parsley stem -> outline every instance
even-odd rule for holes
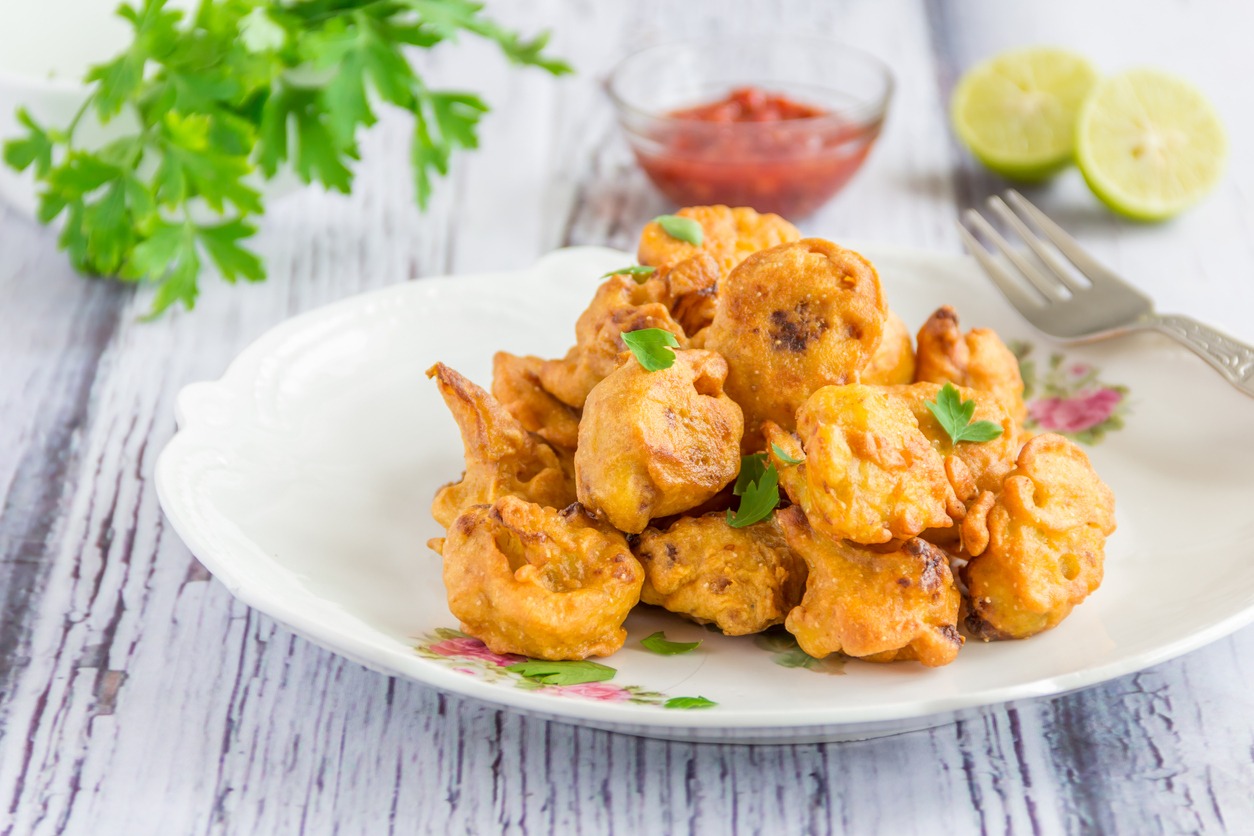
[[[92,92],[85,98],[65,130],[65,143],[68,151],[72,148],[72,140],[77,127],[96,97],[96,93]]]

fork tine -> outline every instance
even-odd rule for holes
[[[1094,258],[1073,238],[1035,206],[1015,190],[1011,189],[1005,193],[1012,204],[1035,223],[1045,234],[1064,256],[1068,258],[1090,282],[1096,285],[1103,283],[1116,285],[1140,296],[1144,296],[1140,291],[1117,276]]]
[[[1086,290],[1087,286],[1078,281],[1073,273],[1064,266],[1042,241],[1014,212],[1000,196],[995,195],[988,198],[988,204],[1024,241],[1045,266],[1069,289],[1074,293]]]
[[[1056,280],[1048,278],[1025,260],[984,217],[974,210],[968,209],[965,214],[967,221],[990,240],[994,245],[1024,276],[1046,300],[1061,300],[1066,298],[1066,294],[1062,287]]]
[[[1025,290],[1023,286],[1005,271],[1001,266],[961,222],[956,222],[958,231],[969,253],[976,259],[1012,305],[1027,317],[1027,312],[1041,308],[1042,301]]]

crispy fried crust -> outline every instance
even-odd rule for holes
[[[1023,440],[1019,424],[1011,417],[1002,400],[989,392],[958,387],[958,392],[962,401],[975,401],[975,409],[971,422],[989,421],[1001,427],[1001,436],[986,442],[961,442],[955,445],[927,406],[928,402],[936,402],[942,384],[930,383],[917,383],[912,385],[888,387],[885,391],[905,403],[916,419],[920,430],[932,445],[945,458],[946,470],[958,499],[965,503],[974,500],[980,491],[998,490],[1004,478],[1013,468]]]
[[[912,338],[908,328],[898,315],[889,310],[885,320],[884,329],[880,344],[860,374],[860,382],[872,385],[889,385],[910,384],[914,379],[916,362]]]
[[[814,393],[797,413],[797,440],[772,422],[766,425],[766,441],[795,456],[798,439],[804,451],[804,463],[788,467],[772,453],[780,469],[780,481],[791,500],[802,507],[814,527],[833,537],[867,545],[914,537],[926,529],[951,525],[950,512],[961,507],[950,485],[941,455],[933,448],[902,401],[892,397],[879,388],[854,384],[825,387]]]
[[[704,335],[704,347],[724,354],[730,367],[726,391],[745,411],[746,429],[742,450],[747,453],[762,449],[761,424],[768,420],[792,430],[796,411],[814,391],[826,385],[853,382],[879,344],[887,308],[875,268],[860,255],[819,239],[805,239],[759,252],[745,260],[722,282],[715,319]]]
[[[444,364],[438,363],[427,370],[427,376],[435,378],[441,395],[458,425],[464,444],[466,469],[461,481],[443,486],[436,492],[431,511],[438,523],[447,528],[464,509],[472,505],[490,503],[503,496],[514,495],[549,507],[563,507],[575,501],[574,482],[561,457],[546,443],[530,433],[487,392]]]
[[[799,506],[793,506],[775,515],[789,545],[807,563],[809,573],[802,602],[787,615],[786,626],[806,653],[819,658],[835,652],[876,661],[915,659],[932,668],[954,661],[963,641],[956,627],[961,597],[954,583],[946,554],[920,538],[910,539],[895,551],[877,551],[843,540],[830,538],[812,529]]]
[[[493,360],[492,394],[510,414],[514,416],[525,429],[538,435],[553,446],[572,451],[576,448],[580,411],[562,402],[542,387],[538,373],[544,362],[541,358],[530,356],[518,356],[502,351],[495,354]]]
[[[806,575],[805,564],[789,549],[773,520],[738,529],[728,526],[725,513],[713,513],[698,517],[682,517],[665,530],[649,528],[641,535],[634,551],[646,571],[641,601],[656,604],[699,623],[715,625],[726,635],[748,635],[782,623],[787,613],[800,602]]]
[[[1113,493],[1094,472],[1085,453],[1072,442],[1057,434],[1044,434],[1025,443],[1015,469],[1005,478],[999,494],[984,492],[970,508],[962,526],[964,549],[972,558],[961,573],[969,591],[971,613],[966,622],[972,633],[986,639],[1024,638],[1054,627],[1102,583],[1105,539],[1115,530]]]
[[[654,278],[639,284],[632,276],[614,275],[601,284],[588,308],[581,314],[576,323],[576,343],[562,359],[544,361],[537,373],[542,387],[563,403],[581,409],[592,388],[617,367],[619,355],[628,349],[621,339],[621,333],[649,328],[659,328],[674,333],[681,347],[688,345],[685,331],[672,316],[669,305],[672,301],[665,282]]]
[[[934,312],[918,332],[916,382],[951,383],[959,386],[991,393],[1001,399],[1015,422],[1022,424],[1026,417],[1026,407],[1023,400],[1024,386],[1016,357],[993,330],[979,328],[973,329],[964,336],[961,332],[957,314],[953,308],[946,305]]]
[[[624,532],[642,532],[652,518],[684,512],[712,498],[737,476],[739,465],[738,442],[744,426],[740,408],[722,391],[728,367],[719,355],[701,350],[678,351],[671,368],[647,373],[632,356],[626,355],[624,364],[594,388],[588,397],[579,429],[579,442],[574,461],[579,501]]]
[[[644,573],[621,534],[595,521],[576,504],[560,512],[506,495],[491,505],[473,505],[456,518],[445,539],[431,544],[442,552],[449,608],[465,632],[483,641],[493,652],[519,654],[540,659],[567,660],[610,655],[624,644],[626,633],[621,624],[638,601]]]
[[[640,263],[660,268],[672,266],[702,254],[711,256],[723,277],[748,256],[761,250],[799,239],[802,235],[792,224],[775,214],[760,214],[748,207],[731,208],[723,205],[684,207],[675,214],[697,221],[703,228],[703,243],[698,246],[673,238],[655,221],[648,223],[642,231],[637,256]]]

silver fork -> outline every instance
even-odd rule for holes
[[[1254,397],[1254,348],[1187,316],[1156,313],[1150,298],[1092,258],[1075,240],[1015,190],[1007,190],[1005,197],[991,196],[987,204],[1024,241],[1046,269],[1042,269],[1012,245],[979,213],[970,209],[964,215],[967,224],[986,237],[1019,273],[1016,277],[984,247],[961,221],[958,226],[965,245],[1012,305],[1037,329],[1064,342],[1089,342],[1141,330],[1154,330],[1171,336],[1200,356],[1243,393]],[[1022,219],[1029,219],[1088,282],[1082,284]]]

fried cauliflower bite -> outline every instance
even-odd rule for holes
[[[831,537],[848,539],[861,544],[876,544],[913,537],[926,529],[952,526],[950,512],[961,515],[961,507],[949,483],[943,459],[920,430],[917,420],[904,403],[876,387],[854,384],[824,387],[813,394],[797,412],[797,439],[773,423],[765,425],[768,450],[779,472],[779,480],[791,500],[802,507],[813,526]],[[776,445],[793,459],[805,458],[801,463],[790,467],[770,445]]]
[[[738,529],[728,526],[724,512],[695,517],[682,517],[664,531],[649,527],[640,537],[634,550],[646,573],[641,601],[659,606],[702,624],[714,624],[726,635],[736,636],[756,633],[783,622],[788,612],[800,602],[806,575],[805,564],[788,547],[775,523],[769,520]]]
[[[931,668],[953,662],[963,642],[956,626],[962,597],[955,585],[946,554],[924,540],[912,538],[893,551],[874,550],[843,540],[831,538],[811,528],[801,508],[794,505],[775,514],[789,546],[803,559],[809,569],[802,602],[789,613],[784,624],[805,652],[819,659],[835,651],[873,661],[916,660]]]
[[[926,404],[935,401],[942,386],[935,383],[916,384],[887,387],[884,391],[904,402],[913,414],[922,433],[944,459],[945,471],[957,497],[963,503],[972,502],[981,491],[998,491],[1006,475],[1013,469],[1023,441],[1020,427],[1010,415],[1003,402],[991,393],[958,387],[958,392],[962,401],[975,401],[975,408],[971,422],[988,421],[1001,427],[1002,435],[985,442],[962,441],[955,445]]]
[[[722,205],[684,207],[675,214],[695,220],[703,229],[702,245],[697,246],[673,237],[665,231],[657,221],[649,222],[642,231],[637,256],[641,264],[662,268],[677,265],[702,253],[712,256],[722,277],[748,256],[758,251],[800,239],[801,235],[795,226],[776,214],[760,214],[748,206],[732,208]]]
[[[438,489],[432,505],[432,515],[441,526],[448,528],[462,511],[472,505],[490,503],[503,496],[512,495],[546,506],[564,507],[576,500],[572,475],[560,456],[550,446],[531,434],[487,392],[444,364],[438,363],[427,370],[427,376],[435,378],[440,392],[460,430],[464,446],[466,468],[462,479]]]
[[[491,505],[473,505],[456,518],[445,537],[430,544],[443,555],[443,575],[451,613],[460,620],[463,631],[485,643],[494,653],[509,653],[550,660],[574,660],[609,655],[621,648],[627,635],[621,624],[638,601],[645,574],[621,534],[594,520],[576,504],[559,511],[506,495]]]
[[[621,333],[650,328],[658,328],[673,332],[682,348],[688,345],[685,331],[672,316],[669,305],[673,301],[666,282],[654,278],[641,283],[627,275],[613,275],[601,284],[589,306],[576,321],[576,343],[561,360],[544,360],[537,373],[542,388],[567,405],[580,410],[592,388],[617,367],[619,355],[628,349],[621,339]]]
[[[915,356],[911,334],[899,316],[890,310],[885,320],[884,329],[880,343],[860,375],[860,382],[872,385],[886,385],[909,384],[914,380],[915,370]]]
[[[966,620],[967,629],[985,640],[1023,638],[1053,628],[1102,583],[1105,539],[1115,530],[1113,493],[1094,472],[1085,453],[1072,442],[1057,434],[1042,434],[1025,443],[1015,469],[1006,477],[999,494],[984,492],[970,508],[962,526],[963,545],[971,560],[961,572],[968,590],[971,611]]]
[[[492,395],[527,431],[535,433],[553,446],[573,451],[577,444],[578,426],[580,415],[578,410],[563,403],[542,387],[538,373],[545,361],[534,356],[518,356],[505,352],[497,352],[493,359]]]
[[[740,408],[722,391],[728,365],[715,353],[699,350],[680,350],[670,368],[648,373],[631,355],[626,355],[623,364],[595,387],[587,399],[580,425],[574,462],[578,497],[583,505],[624,532],[640,533],[652,518],[681,513],[707,501],[736,478],[739,468],[739,440],[744,426]]]
[[[744,409],[746,430],[741,449],[748,454],[762,449],[762,422],[771,421],[786,429],[793,429],[796,411],[814,391],[826,385],[853,382],[880,342],[887,308],[875,268],[859,254],[818,239],[803,239],[754,254],[736,267],[720,286],[719,303],[712,323],[704,333],[703,347],[721,353],[730,365],[726,392]]]
[[[915,381],[939,383],[951,382],[957,386],[992,393],[1003,401],[1012,418],[1021,425],[1028,414],[1023,399],[1024,385],[1016,357],[995,332],[989,329],[975,328],[963,336],[955,309],[946,305],[936,310],[918,331]]]

